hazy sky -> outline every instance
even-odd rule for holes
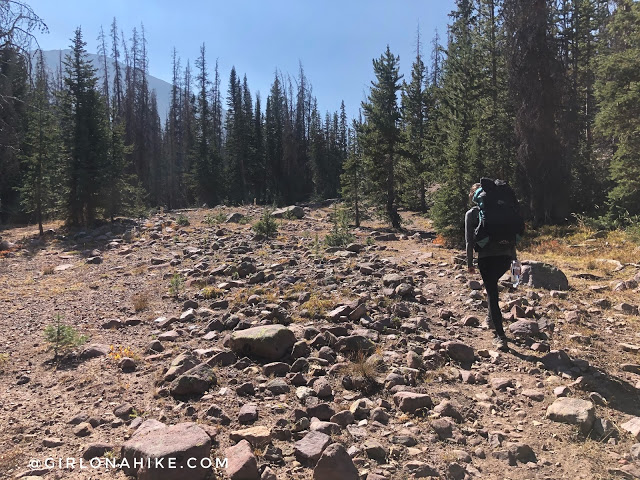
[[[144,24],[148,47],[150,74],[167,81],[171,81],[171,51],[175,47],[184,67],[188,58],[193,68],[201,43],[206,43],[207,59],[212,71],[217,57],[222,78],[222,93],[226,97],[230,69],[234,64],[240,76],[246,74],[252,94],[260,91],[264,103],[276,69],[296,77],[300,61],[322,111],[336,111],[343,99],[350,117],[356,114],[373,78],[372,59],[380,57],[388,43],[393,53],[400,56],[401,71],[408,78],[416,46],[416,34],[419,24],[426,57],[430,55],[432,37],[437,28],[443,42],[446,38],[447,15],[454,8],[454,0],[237,0],[233,1],[195,0],[172,1],[163,0],[26,0],[48,25],[50,33],[38,36],[42,50],[68,48],[75,28],[81,26],[89,53],[96,53],[98,33],[102,24],[107,34],[113,17],[129,39],[133,28]]]

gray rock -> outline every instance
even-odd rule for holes
[[[385,449],[378,441],[371,439],[365,441],[362,448],[368,458],[378,461],[380,463],[385,463],[387,454]]]
[[[280,209],[274,210],[271,215],[273,218],[294,217],[297,219],[302,219],[305,215],[304,211],[302,207],[292,205],[292,206],[285,207]]]
[[[353,413],[349,410],[344,410],[338,413],[337,413],[330,418],[330,422],[336,423],[345,429],[347,425],[353,424],[355,420]]]
[[[578,425],[582,433],[587,434],[592,429],[595,419],[595,409],[592,402],[568,397],[564,397],[556,399],[553,404],[548,407],[546,416],[552,420],[558,422]]]
[[[393,401],[400,410],[406,413],[414,413],[418,410],[431,408],[433,405],[430,395],[404,391],[396,393],[393,397]]]
[[[375,345],[373,341],[368,338],[361,335],[350,335],[352,336],[342,337],[336,342],[335,349],[337,352],[344,353],[355,353],[362,352],[366,354],[372,353],[375,349]]]
[[[543,401],[545,396],[544,391],[535,389],[526,389],[521,392],[522,395],[535,401]]]
[[[322,453],[314,469],[313,476],[313,480],[325,480],[329,479],[338,480],[359,480],[360,476],[357,468],[354,464],[351,458],[344,447],[341,444],[335,443],[326,447]]]
[[[472,363],[475,357],[474,349],[471,347],[461,342],[457,341],[447,341],[449,342],[444,342],[441,346],[449,357],[454,360],[461,363],[465,364]]]
[[[449,419],[445,418],[438,418],[440,419],[435,419],[431,421],[431,426],[435,433],[442,439],[447,439],[453,437],[453,423]]]
[[[266,325],[235,331],[230,335],[228,345],[234,352],[244,355],[260,357],[269,360],[275,361],[280,359],[290,352],[296,341],[294,333],[287,328],[281,325]]]
[[[569,290],[569,285],[568,280],[565,274],[558,268],[542,262],[528,260],[522,262],[522,268],[521,283],[533,288],[543,288],[549,290]]]
[[[460,411],[460,407],[454,403],[448,400],[444,400],[432,410],[438,414],[442,417],[449,417],[454,419],[457,421],[462,421],[463,417]]]
[[[574,365],[572,360],[564,350],[553,350],[541,357],[541,361],[548,370],[561,371],[567,371],[571,369]]]
[[[93,344],[84,348],[80,354],[80,359],[86,360],[87,359],[96,358],[108,355],[110,351],[110,346],[103,344]]]
[[[257,461],[250,444],[246,440],[242,440],[234,446],[230,447],[225,450],[225,455],[228,460],[228,465],[226,469],[226,473],[231,480],[260,480],[260,475],[258,470]]]
[[[621,425],[621,429],[622,429],[631,434],[631,435],[636,441],[640,441],[640,417],[633,417],[633,418]]]
[[[518,336],[524,337],[531,336],[536,336],[540,334],[539,326],[538,322],[534,320],[527,320],[523,319],[515,322],[509,325],[509,330],[513,335]]]
[[[255,422],[258,418],[258,413],[257,404],[249,403],[242,406],[238,414],[238,421],[242,424],[247,424]]]
[[[331,438],[327,435],[318,431],[311,431],[294,445],[294,452],[296,457],[302,464],[309,465],[315,465],[321,457],[322,453],[331,442]]]
[[[245,440],[255,447],[261,447],[270,443],[272,438],[271,431],[266,426],[256,426],[241,430],[237,430],[230,432],[229,437],[231,441],[238,442]]]
[[[235,212],[228,215],[225,221],[225,223],[236,223],[240,222],[240,220],[244,218],[244,214],[237,212]]]
[[[138,429],[131,438],[122,447],[121,453],[122,459],[127,461],[129,467],[123,467],[124,473],[135,476],[140,480],[179,480],[184,478],[184,471],[189,471],[189,480],[204,480],[209,474],[208,470],[201,467],[201,459],[209,458],[211,446],[210,436],[201,428],[193,423],[182,423],[171,426],[166,426],[155,421],[146,420]],[[162,468],[156,468],[156,462],[147,462],[147,459],[164,459]],[[175,468],[167,468],[169,457],[175,464]],[[141,463],[143,467],[133,468]],[[193,461],[195,468],[189,467]]]
[[[75,426],[72,431],[73,431],[74,435],[78,436],[79,437],[83,437],[87,436],[91,434],[93,430],[93,428],[91,424],[87,422],[83,422]]]
[[[217,382],[217,379],[214,372],[209,366],[203,363],[185,372],[173,381],[171,385],[171,394],[175,396],[188,395],[195,395],[204,394],[211,386],[215,386]]]
[[[414,460],[408,462],[404,465],[405,469],[412,475],[412,478],[428,478],[430,477],[441,478],[441,477],[437,470],[430,465],[426,463]]]
[[[63,445],[66,443],[59,438],[50,437],[48,437],[43,439],[42,444],[45,448],[56,448]]]
[[[94,443],[87,446],[84,450],[82,456],[86,460],[90,460],[97,457],[104,457],[107,452],[114,450],[114,446],[110,444],[104,443]]]

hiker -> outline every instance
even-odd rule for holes
[[[500,351],[509,352],[508,342],[504,331],[502,314],[499,307],[498,288],[498,281],[510,267],[512,261],[517,259],[516,252],[516,243],[519,235],[523,233],[524,223],[520,215],[516,195],[504,181],[482,178],[481,182],[473,185],[469,194],[470,203],[476,204],[465,214],[465,235],[468,273],[476,274],[473,262],[474,250],[478,251],[478,267],[487,292],[488,310],[488,326],[494,329],[494,344]]]

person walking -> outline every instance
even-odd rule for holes
[[[473,185],[469,193],[469,201],[475,205],[465,213],[465,230],[467,265],[468,273],[475,274],[474,259],[474,250],[478,251],[478,266],[487,294],[489,327],[494,329],[494,344],[500,351],[509,352],[508,340],[504,331],[502,314],[499,305],[498,281],[510,267],[513,260],[517,260],[516,249],[517,237],[523,233],[524,223],[520,215],[517,200],[513,191],[504,181],[482,178],[481,182]]]

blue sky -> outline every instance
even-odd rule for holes
[[[343,99],[350,117],[356,114],[373,78],[372,59],[378,58],[389,44],[393,53],[400,56],[401,71],[408,79],[416,45],[416,34],[419,24],[426,55],[430,55],[430,42],[437,27],[443,42],[446,36],[447,14],[454,8],[454,0],[248,0],[224,1],[184,0],[180,2],[165,0],[30,0],[29,3],[48,25],[50,33],[37,36],[42,50],[67,48],[76,26],[81,26],[88,51],[95,54],[100,25],[108,32],[114,15],[128,39],[133,28],[144,24],[148,47],[151,74],[167,81],[171,81],[171,51],[175,47],[184,67],[188,58],[193,68],[201,43],[206,43],[207,59],[212,71],[217,57],[222,77],[222,90],[225,97],[231,68],[234,64],[239,75],[246,74],[252,94],[260,91],[264,103],[276,69],[296,77],[300,61],[322,111],[336,111]]]

